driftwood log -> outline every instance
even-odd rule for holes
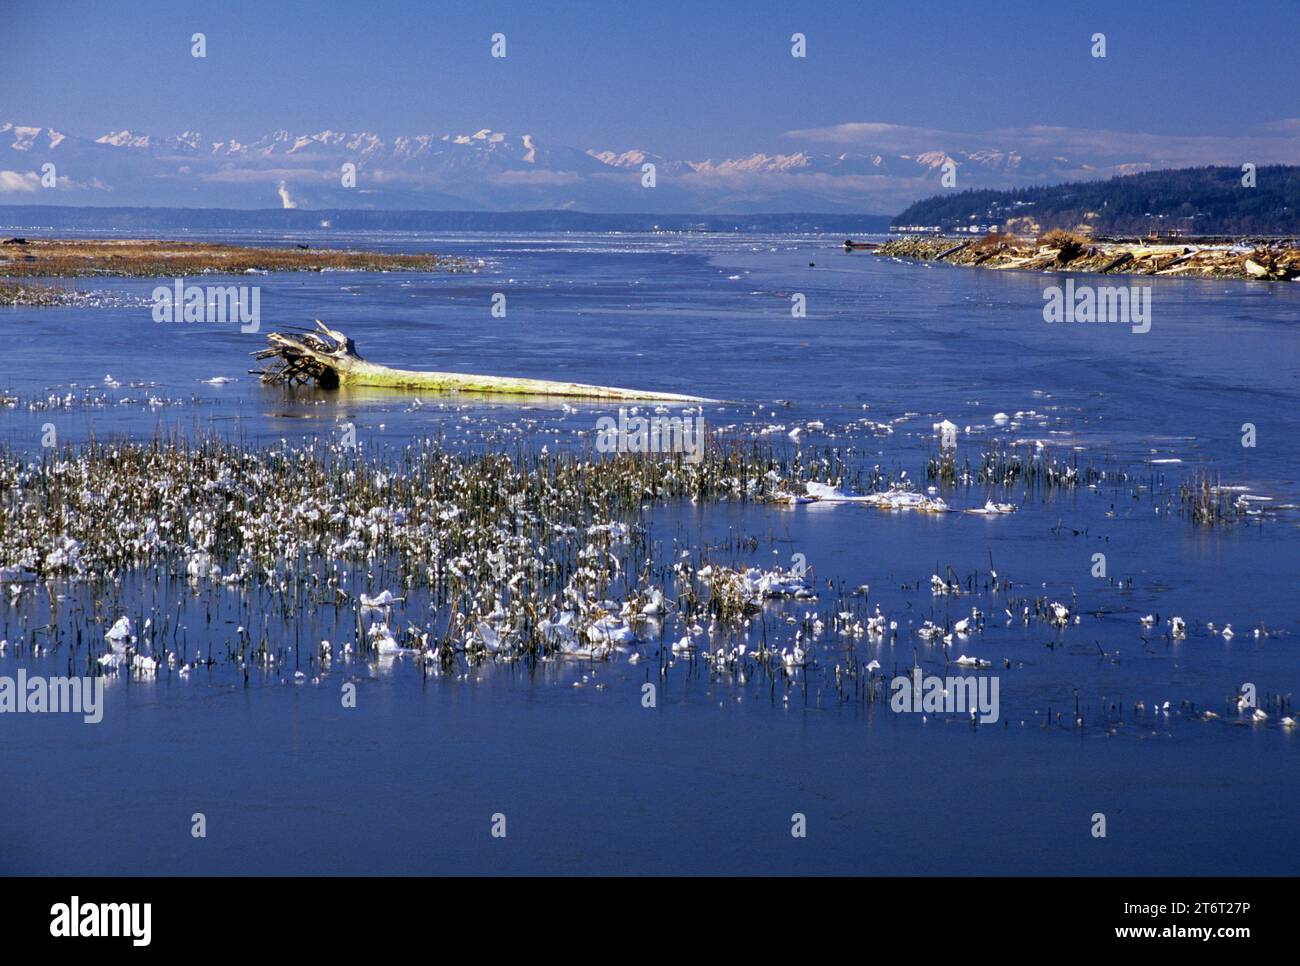
[[[352,339],[316,320],[318,331],[306,331],[298,334],[268,333],[268,347],[254,353],[256,358],[274,360],[266,369],[249,371],[260,376],[264,383],[290,386],[311,383],[323,388],[336,388],[343,385],[431,391],[452,391],[597,399],[681,402],[711,402],[715,400],[697,396],[536,379],[400,369],[369,362],[360,356]]]
[[[1133,260],[1134,256],[1132,252],[1122,252],[1100,269],[1100,274],[1106,274],[1119,267]]]

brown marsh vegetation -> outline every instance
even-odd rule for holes
[[[241,274],[249,272],[350,271],[413,271],[458,270],[463,266],[459,260],[432,254],[401,254],[330,249],[254,247],[210,243],[158,240],[48,239],[35,238],[0,248],[0,277],[83,277],[106,276],[143,277],[176,277],[203,274]]]

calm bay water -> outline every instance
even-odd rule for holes
[[[855,447],[862,460],[921,482],[941,419],[959,426],[959,454],[973,456],[992,442],[1047,447],[1059,457],[1130,474],[1126,483],[1033,494],[1010,516],[888,514],[856,506],[677,505],[647,509],[641,521],[667,554],[750,538],[738,561],[773,567],[803,553],[822,584],[871,587],[867,600],[901,626],[896,643],[858,643],[857,652],[903,674],[921,652],[913,628],[983,610],[986,632],[956,647],[992,662],[1001,682],[1001,720],[974,730],[962,716],[919,716],[714,678],[686,660],[669,669],[655,710],[640,707],[646,667],[566,661],[531,667],[492,665],[432,680],[410,665],[365,667],[357,710],[341,710],[336,689],[269,676],[248,686],[222,675],[112,681],[101,725],[63,714],[0,716],[0,872],[425,872],[1296,873],[1300,736],[1277,720],[1247,725],[1225,703],[1246,682],[1285,696],[1300,686],[1300,606],[1297,602],[1300,400],[1300,286],[1153,279],[1151,332],[1115,325],[1046,325],[1041,291],[1059,278],[901,263],[838,250],[836,238],[778,235],[321,235],[313,237],[220,236],[222,240],[293,241],[441,252],[473,259],[474,272],[426,276],[350,273],[239,277],[261,287],[262,333],[242,334],[233,326],[155,324],[145,303],[156,280],[104,280],[97,288],[141,300],[139,307],[0,310],[6,348],[0,390],[21,402],[0,412],[0,442],[37,454],[46,423],[65,441],[214,432],[261,447],[314,436],[334,442],[350,422],[364,450],[383,452],[425,435],[468,449],[589,448],[593,425],[609,406],[267,389],[245,373],[266,332],[321,320],[350,334],[367,359],[409,367],[530,376],[695,393],[727,401],[703,407],[707,424],[737,438],[758,435],[789,452],[807,444]],[[1196,528],[1150,491],[1198,474],[1245,488],[1275,509],[1228,528]],[[1004,618],[1009,597],[1078,601],[1081,623],[1061,629]],[[933,597],[930,574],[997,571],[1015,590]],[[192,638],[240,617],[234,590],[186,602]],[[0,602],[0,637],[15,639],[41,619],[38,601]],[[66,655],[0,654],[0,673],[67,673]],[[1188,639],[1175,642],[1137,622],[1146,613],[1186,618]],[[989,493],[971,486],[942,494],[955,508],[981,507]],[[834,593],[784,607],[792,615],[833,605]],[[191,813],[207,815],[208,838],[190,838]],[[507,839],[489,837],[490,815],[508,816]],[[1118,584],[1090,575],[1098,551]],[[794,812],[807,816],[807,839],[789,835]],[[791,318],[792,294],[807,296],[807,318]],[[1107,815],[1107,838],[1090,834],[1095,812]],[[495,292],[507,296],[506,318],[490,315]],[[824,644],[818,661],[833,666],[842,648]],[[1242,447],[1242,424],[1255,424],[1258,445]]]

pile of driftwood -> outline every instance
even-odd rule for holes
[[[990,268],[1041,271],[1066,270],[1076,272],[1227,278],[1248,278],[1283,281],[1300,278],[1300,248],[1268,246],[1201,246],[1187,244],[1099,243],[1062,232],[1054,232],[1033,243],[999,235],[962,241],[936,237],[910,237],[888,241],[875,250],[875,254]]]
[[[445,372],[398,369],[369,362],[360,356],[352,339],[316,320],[317,330],[288,334],[274,332],[267,335],[269,346],[253,354],[259,360],[272,360],[265,370],[249,370],[267,384],[293,386],[310,383],[322,388],[336,388],[344,385],[442,392],[463,392],[617,400],[636,400],[678,402],[710,402],[714,400],[688,395],[535,379]]]

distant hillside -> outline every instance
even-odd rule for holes
[[[895,227],[937,227],[943,231],[999,228],[1004,231],[1037,232],[1055,228],[1079,229],[1088,225],[1097,234],[1145,234],[1152,230],[1177,230],[1197,234],[1292,234],[1300,232],[1300,166],[1260,166],[1255,173],[1256,187],[1245,187],[1240,167],[1210,167],[1155,171],[1104,180],[1000,191],[974,190],[939,195],[914,203],[894,219]]]

